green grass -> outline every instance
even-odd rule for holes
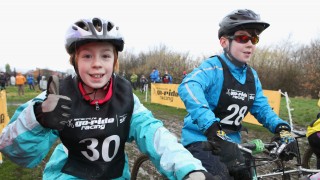
[[[301,127],[305,127],[312,121],[316,119],[316,115],[320,112],[319,108],[317,105],[318,99],[312,99],[302,98],[298,97],[300,98],[290,98],[290,106],[292,110],[291,113],[294,125],[300,126]],[[284,97],[282,99],[281,97],[280,117],[287,121],[289,120],[288,111],[286,105],[286,101]]]
[[[39,90],[38,87],[35,87],[35,90],[29,90],[29,89],[26,85],[25,88],[25,94],[23,96],[19,96],[17,91],[17,87],[15,86],[10,86],[6,88],[7,95],[7,99],[8,103],[22,103],[26,102],[31,99],[33,98],[42,92],[42,91]]]
[[[291,107],[295,110],[291,112],[295,124],[299,126],[304,127],[310,122],[315,119],[316,115],[319,111],[319,109],[316,104],[317,104],[317,100],[315,99],[295,98],[291,98]],[[0,165],[0,179],[6,179],[10,180],[19,179],[24,179],[28,180],[35,179],[41,179],[42,175],[43,164],[33,169],[23,168],[13,163],[7,158],[3,156],[3,164]],[[145,96],[138,91],[133,92],[137,95],[146,108],[152,111],[155,116],[160,119],[163,115],[175,117],[182,120],[186,114],[186,110],[150,103],[150,95],[148,98],[148,102],[145,102]],[[29,100],[33,98],[42,92],[38,90],[34,91],[29,90],[26,86],[24,96],[18,96],[17,91],[17,87],[7,87],[7,97],[8,113],[10,118],[18,106],[16,105],[24,103]],[[286,107],[286,103],[285,98],[281,98],[280,117],[288,121],[288,115]],[[257,133],[263,132],[264,133],[268,133],[266,129],[259,126],[244,123],[247,128],[250,129],[250,132]]]

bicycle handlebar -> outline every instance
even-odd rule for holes
[[[242,143],[244,144],[239,144],[240,147],[243,147],[251,150],[255,150],[256,148],[256,144],[250,143]],[[269,150],[275,147],[278,147],[278,143],[274,142],[270,142],[272,143],[263,143],[264,147],[264,148]]]
[[[263,143],[264,148],[268,150],[271,157],[278,157],[282,152],[285,149],[286,145],[287,144],[282,144],[279,146],[280,145],[276,142],[273,142],[269,143]],[[254,150],[258,147],[255,146],[257,145],[253,143],[242,143],[244,144],[239,144],[238,147],[243,151],[250,153],[252,153],[252,150]]]
[[[269,152],[270,156],[275,158],[279,157],[279,156],[282,152],[286,146],[286,144],[278,144],[277,142],[265,143],[260,141],[259,145],[258,146],[263,146],[263,149],[267,149]],[[243,152],[249,153],[252,154],[252,151],[262,152],[261,150],[259,151],[256,150],[260,148],[257,148],[257,144],[253,143],[243,143],[241,144],[237,144],[239,149]],[[204,149],[206,150],[210,150],[209,146],[204,141]]]

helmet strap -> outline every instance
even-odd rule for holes
[[[226,57],[228,57],[228,58],[231,62],[232,63],[236,66],[239,67],[241,67],[246,64],[241,62],[231,54],[231,49],[232,41],[231,39],[227,39],[229,40],[229,46],[230,47],[226,48],[223,49]]]
[[[95,97],[98,90],[108,91],[107,90],[111,80],[111,77],[110,79],[103,87],[99,88],[92,88],[94,89],[90,92],[86,92],[84,88],[85,86],[90,87],[82,81],[80,77],[79,82],[80,80],[79,84],[80,83],[79,85],[83,87],[82,90],[83,88],[82,92],[83,90],[83,94],[82,94],[85,98],[87,100],[90,102],[92,102],[96,100],[96,97]],[[91,94],[94,94],[93,98],[90,97]]]

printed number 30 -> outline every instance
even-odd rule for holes
[[[103,141],[102,148],[102,157],[105,162],[109,162],[110,161],[114,158],[118,151],[120,143],[120,139],[119,136],[115,135],[113,135],[108,137]],[[84,143],[88,141],[92,142],[91,143],[88,147],[87,145],[87,149],[92,152],[92,155],[90,156],[87,151],[81,151],[81,152],[85,157],[91,161],[95,161],[99,159],[100,154],[98,150],[96,148],[98,144],[98,140],[94,138],[88,138],[80,141],[79,143]],[[109,157],[109,150],[109,146],[111,141],[114,141],[115,143],[115,148],[113,153],[110,153],[111,154],[113,154],[112,157]]]
[[[230,105],[227,109],[227,110],[232,111],[233,111],[232,114],[231,114],[227,116],[219,122],[221,123],[231,125],[233,125],[234,122],[234,125],[239,126],[241,122],[244,117],[245,113],[246,113],[248,108],[246,107],[248,106],[243,106],[240,110],[239,105],[235,104]],[[236,120],[233,120],[235,116],[238,116],[234,119]]]

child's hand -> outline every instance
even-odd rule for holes
[[[207,137],[207,142],[203,142],[203,147],[205,150],[209,150],[213,152],[211,154],[220,156],[220,160],[221,162],[230,163],[238,162],[243,163],[244,159],[238,146],[236,143],[231,142],[231,140],[221,128],[220,123],[216,122],[209,127],[205,133]]]
[[[199,171],[194,171],[190,172],[187,176],[182,179],[185,180],[219,180],[222,178],[218,176],[214,176],[209,173],[205,171],[201,171],[201,170]]]
[[[57,76],[51,76],[48,81],[47,96],[47,97],[44,102],[40,103],[36,103],[35,108],[35,113],[38,121],[42,126],[47,128],[56,129],[60,131],[62,130],[69,119],[71,114],[71,100],[69,97],[65,96],[59,95],[59,80]]]

